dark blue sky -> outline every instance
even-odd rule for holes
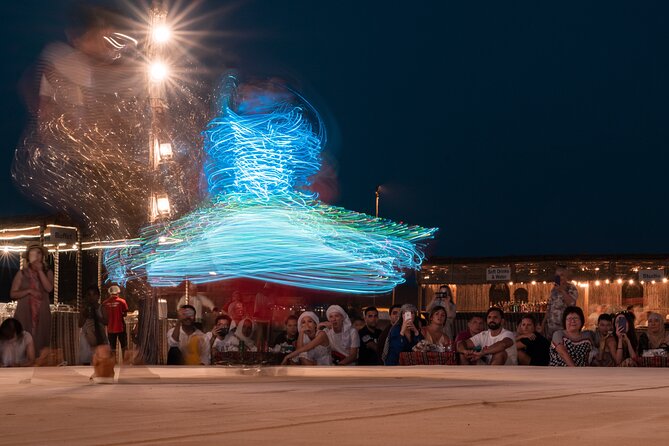
[[[220,55],[220,64],[240,66],[247,74],[274,74],[297,80],[329,121],[341,193],[337,205],[373,214],[375,185],[382,183],[381,214],[392,219],[441,228],[431,253],[446,256],[642,252],[669,252],[669,236],[665,230],[669,215],[665,200],[669,137],[669,2],[500,2],[303,0],[227,2],[209,0],[198,11],[212,11],[229,4],[237,6],[208,20],[206,26],[223,34],[209,37],[206,45]],[[62,36],[65,2],[25,0],[2,6],[0,34],[4,61],[1,76],[0,167],[2,174],[1,215],[6,216],[36,211],[13,189],[9,175],[11,155],[24,123],[24,113],[15,87],[21,73],[35,59],[43,45]]]

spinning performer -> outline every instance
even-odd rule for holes
[[[239,86],[236,76],[229,75],[225,79],[219,117],[211,121],[204,133],[206,154],[205,169],[210,200],[186,216],[159,227],[148,227],[143,231],[140,249],[125,249],[109,252],[106,258],[107,269],[113,272],[112,280],[122,281],[129,268],[133,274],[145,274],[153,286],[174,286],[186,278],[195,284],[234,278],[247,278],[298,287],[359,294],[388,292],[404,280],[402,270],[419,267],[423,259],[422,244],[434,235],[436,230],[392,222],[328,205],[318,200],[317,194],[309,191],[310,180],[320,170],[322,150],[326,140],[323,125],[316,111],[297,94],[273,82]]]

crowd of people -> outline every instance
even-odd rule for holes
[[[209,330],[204,331],[202,308],[215,306],[193,286],[188,296],[179,301],[177,323],[166,332],[169,365],[212,365],[228,353],[271,353],[279,355],[283,365],[386,366],[399,365],[409,352],[442,354],[447,362],[465,365],[595,366],[634,366],[643,355],[665,356],[669,350],[669,334],[665,329],[665,318],[659,313],[647,312],[648,328],[638,336],[635,328],[635,315],[630,311],[598,314],[594,330],[584,330],[586,319],[582,309],[576,305],[578,292],[569,279],[569,271],[558,267],[545,318],[539,322],[532,313],[523,315],[517,325],[505,327],[504,310],[493,305],[485,314],[471,315],[465,330],[455,334],[456,306],[449,287],[442,286],[428,305],[426,313],[421,313],[413,304],[393,305],[388,310],[389,323],[381,330],[379,310],[373,306],[367,307],[360,318],[352,319],[340,305],[332,305],[325,311],[325,320],[321,320],[315,312],[307,311],[286,317],[284,330],[270,342],[261,339],[257,327],[257,307],[249,314],[238,292],[234,293],[226,311],[218,310]],[[48,353],[50,334],[49,294],[53,288],[53,273],[46,266],[44,248],[32,246],[25,252],[23,268],[15,275],[10,296],[17,301],[15,315],[0,324],[0,366],[30,366],[40,363],[40,356]],[[79,318],[80,335],[79,360],[81,364],[112,364],[119,347],[126,354],[128,337],[125,320],[129,308],[118,286],[112,285],[107,291],[108,296],[103,300],[97,286],[88,287]]]
[[[379,310],[371,305],[364,310],[363,327],[356,329],[345,310],[337,304],[326,309],[327,320],[322,322],[314,312],[306,311],[297,316],[291,315],[285,320],[285,331],[281,332],[270,345],[270,351],[284,354],[282,364],[310,366],[321,365],[336,366],[359,365],[364,366],[399,365],[402,353],[429,352],[450,355],[458,365],[515,365],[573,367],[578,366],[634,366],[637,359],[647,352],[669,352],[669,334],[665,329],[663,316],[650,312],[648,331],[637,337],[632,313],[601,314],[595,331],[583,330],[585,318],[581,308],[571,305],[563,310],[560,325],[548,339],[538,321],[530,314],[523,315],[514,332],[504,327],[504,311],[493,306],[483,315],[475,315],[470,318],[465,329],[452,339],[447,333],[447,308],[435,305],[425,317],[412,304],[392,305],[389,312],[390,323],[384,330],[378,329]],[[218,316],[214,329],[205,334],[195,324],[195,309],[188,304],[179,308],[179,323],[167,333],[170,350],[168,364],[206,365],[213,364],[220,353],[260,351],[253,338],[254,326],[252,319],[246,317],[237,323],[227,315]]]

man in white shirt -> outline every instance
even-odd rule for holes
[[[184,305],[179,308],[177,325],[167,331],[167,340],[169,349],[177,348],[180,352],[180,358],[173,356],[171,352],[168,355],[168,365],[196,365],[201,363],[201,353],[206,348],[204,344],[204,333],[195,326],[195,308],[189,305]]]
[[[458,344],[458,352],[463,354],[470,363],[493,365],[517,365],[517,353],[514,333],[502,327],[503,319],[503,312],[500,308],[492,307],[488,310],[486,318],[488,329]]]

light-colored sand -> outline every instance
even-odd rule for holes
[[[0,443],[11,445],[34,444],[63,445],[159,444],[278,445],[451,445],[476,444],[505,445],[669,445],[669,369],[569,369],[510,367],[283,368],[245,369],[166,367],[121,369],[116,385],[89,384],[89,367],[43,369],[0,369]]]

